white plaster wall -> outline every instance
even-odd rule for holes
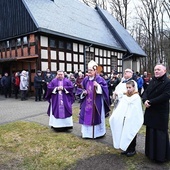
[[[41,58],[44,59],[48,59],[48,51],[43,49],[41,49]]]
[[[48,37],[42,36],[40,38],[40,46],[47,47],[48,47]]]

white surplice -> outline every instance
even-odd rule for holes
[[[51,101],[50,113],[49,122],[49,126],[51,126],[55,128],[60,128],[69,127],[73,127],[73,120],[72,116],[67,118],[62,119],[58,118],[55,118],[53,114],[52,113],[52,103]]]
[[[101,123],[98,125],[93,126],[87,125],[83,125],[82,123],[81,128],[82,138],[93,138],[93,137],[95,138],[103,136],[106,134],[105,116],[104,105],[103,99],[101,99],[102,101],[101,119]],[[102,94],[102,89],[100,85],[98,84],[97,88],[96,89],[96,93],[98,94]]]
[[[134,94],[130,97],[126,96],[128,95],[123,95],[123,96],[119,103],[117,107],[113,112],[109,120],[110,125],[112,134],[114,148],[118,149],[122,149],[123,151],[127,151],[126,150],[133,139],[136,135],[140,129],[143,123],[144,116],[143,113],[141,99],[139,95],[138,94]]]

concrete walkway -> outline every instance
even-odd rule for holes
[[[47,114],[46,114],[48,106],[48,102],[45,101],[37,102],[34,101],[34,97],[32,97],[25,101],[21,101],[20,99],[8,98],[3,97],[5,96],[0,95],[0,125],[6,124],[12,122],[21,120],[33,122],[36,122],[42,125],[47,126],[48,126],[48,122],[49,118]],[[96,139],[94,140],[105,144],[109,146],[113,146],[112,142],[112,138],[110,129],[107,129],[107,132],[104,138]],[[144,136],[139,134],[137,140],[137,146],[136,148],[137,152],[143,153],[144,155]],[[70,132],[79,137],[81,137],[81,127],[79,123],[78,122],[74,122],[73,130]],[[79,103],[74,103],[73,105],[73,109],[75,107],[79,107]]]

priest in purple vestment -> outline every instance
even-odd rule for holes
[[[106,82],[102,77],[97,74],[97,64],[95,61],[91,60],[88,64],[88,76],[85,77],[82,83],[82,87],[83,87],[80,98],[81,98],[80,109],[79,122],[82,126],[81,127],[82,138],[96,138],[104,136],[106,132],[105,119],[105,117],[109,114],[110,108],[108,87]]]
[[[72,110],[72,105],[74,101],[73,90],[74,87],[71,81],[68,79],[64,77],[64,71],[60,70],[58,71],[57,72],[57,76],[48,84],[46,98],[47,99],[49,103],[49,107],[47,113],[49,116],[49,126],[56,129],[69,129],[73,127]]]

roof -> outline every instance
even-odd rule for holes
[[[105,10],[98,8],[94,9],[77,0],[53,0],[55,1],[49,0],[22,0],[24,3],[28,11],[39,31],[46,32],[82,41],[92,44],[94,44],[106,47],[123,51],[127,51],[131,54],[135,54],[141,56],[146,56],[145,52],[141,48],[138,44],[121,24],[110,14]],[[111,28],[110,30],[109,25]]]
[[[115,37],[112,36],[110,31],[105,24],[102,19],[98,14],[98,12],[94,9],[77,0],[54,0],[54,2],[50,0],[23,0],[24,3],[32,18],[36,25],[39,30],[44,31],[55,34],[83,41],[94,44],[105,46],[116,49],[125,51]]]
[[[139,45],[134,39],[122,25],[110,14],[105,10],[102,9],[98,7],[97,9],[101,11],[106,20],[108,21],[111,26],[111,28],[114,34],[118,37],[119,41],[122,45],[123,46],[127,49],[129,53],[134,54],[145,56],[146,56],[146,54]]]

